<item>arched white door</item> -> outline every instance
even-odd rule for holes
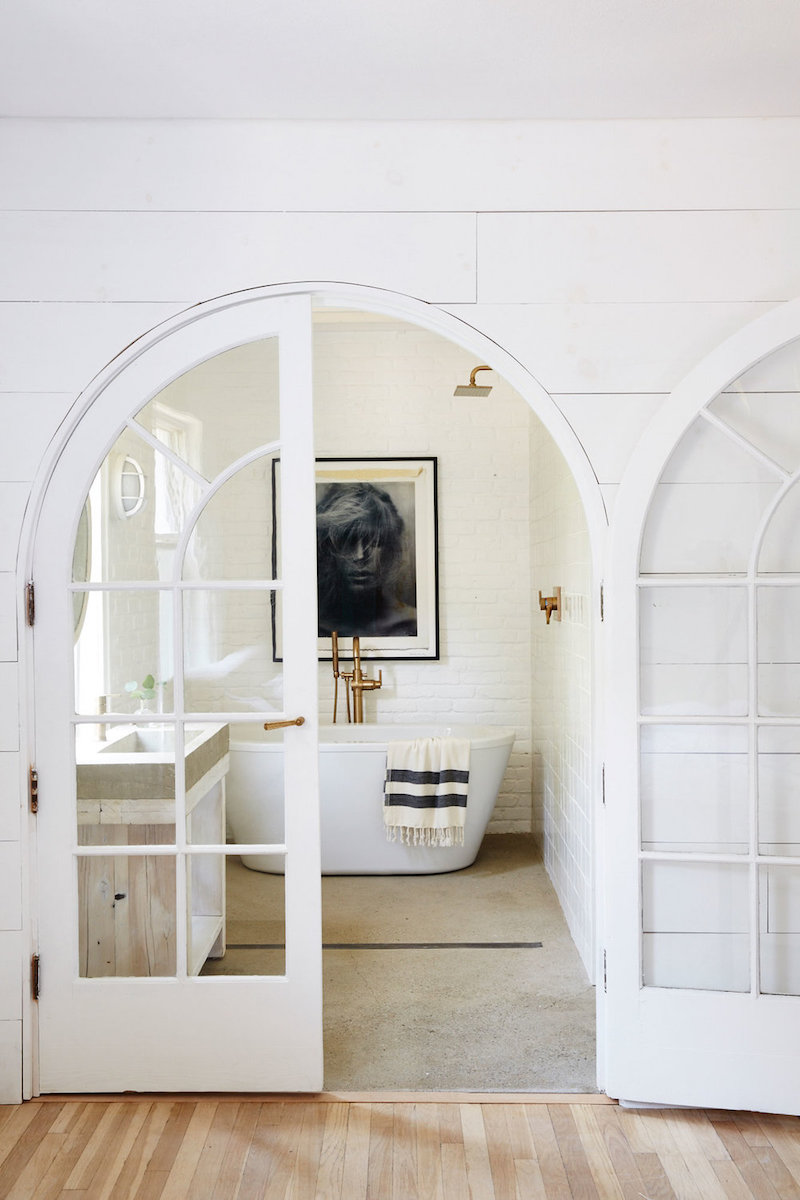
[[[60,456],[43,501],[35,542],[36,620],[34,628],[36,758],[39,780],[36,868],[40,918],[39,1091],[318,1090],[322,1085],[321,948],[317,766],[316,557],[312,428],[310,298],[299,295],[278,298],[231,298],[192,311],[148,337],[107,373]],[[248,842],[225,826],[231,740],[243,726],[262,731],[266,721],[283,725],[283,795],[274,795],[278,831]],[[250,906],[251,938],[275,950],[254,969],[243,936],[230,945],[233,872]],[[233,437],[224,417],[239,388],[248,391],[256,416],[245,439]],[[238,860],[245,853],[272,855],[281,872],[250,878]],[[86,517],[79,519],[92,478]]]
[[[800,314],[796,304],[770,316],[722,348],[680,388],[644,442],[618,497],[619,519],[607,616],[611,641],[607,808],[607,1087],[611,1094],[629,1101],[798,1113],[800,1060],[800,714],[800,458]],[[633,671],[628,648],[636,637],[638,669]],[[675,446],[664,465],[663,445]]]

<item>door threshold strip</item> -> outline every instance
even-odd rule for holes
[[[130,1103],[167,1102],[182,1104],[210,1103],[339,1104],[455,1104],[548,1105],[597,1105],[618,1106],[618,1101],[601,1092],[549,1093],[543,1092],[461,1091],[326,1091],[317,1093],[241,1092],[125,1092],[119,1093],[60,1093],[42,1094],[32,1098],[32,1103],[80,1104],[95,1103],[111,1104]]]
[[[532,949],[543,948],[543,943],[539,941],[533,942],[423,942],[323,943],[322,950],[396,950],[439,949]],[[254,950],[258,949],[273,950],[285,949],[285,943],[228,943],[226,950]]]

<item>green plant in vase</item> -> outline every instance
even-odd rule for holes
[[[159,688],[163,688],[163,683],[157,683],[152,674],[147,674],[141,682],[131,681],[125,683],[124,689],[132,698],[139,701],[138,713],[149,712],[148,703],[157,697]]]

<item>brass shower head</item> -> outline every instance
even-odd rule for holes
[[[480,386],[475,383],[477,372],[482,371],[493,370],[488,366],[482,365],[474,368],[470,375],[470,380],[468,385],[458,385],[454,391],[454,396],[469,397],[487,397],[492,389],[491,386]]]

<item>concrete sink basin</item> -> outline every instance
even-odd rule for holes
[[[165,754],[174,755],[176,736],[174,728],[141,727],[122,736],[100,747],[97,752],[105,758],[112,756],[122,756],[146,754]],[[185,734],[185,747],[188,754],[193,747],[206,731],[205,729],[186,727]]]
[[[175,793],[175,731],[173,727],[159,728],[143,726],[132,729],[124,727],[118,736],[106,743],[97,743],[88,751],[79,751],[77,766],[77,795],[79,801],[173,801]],[[229,751],[229,726],[221,724],[185,727],[185,777],[187,794]]]

